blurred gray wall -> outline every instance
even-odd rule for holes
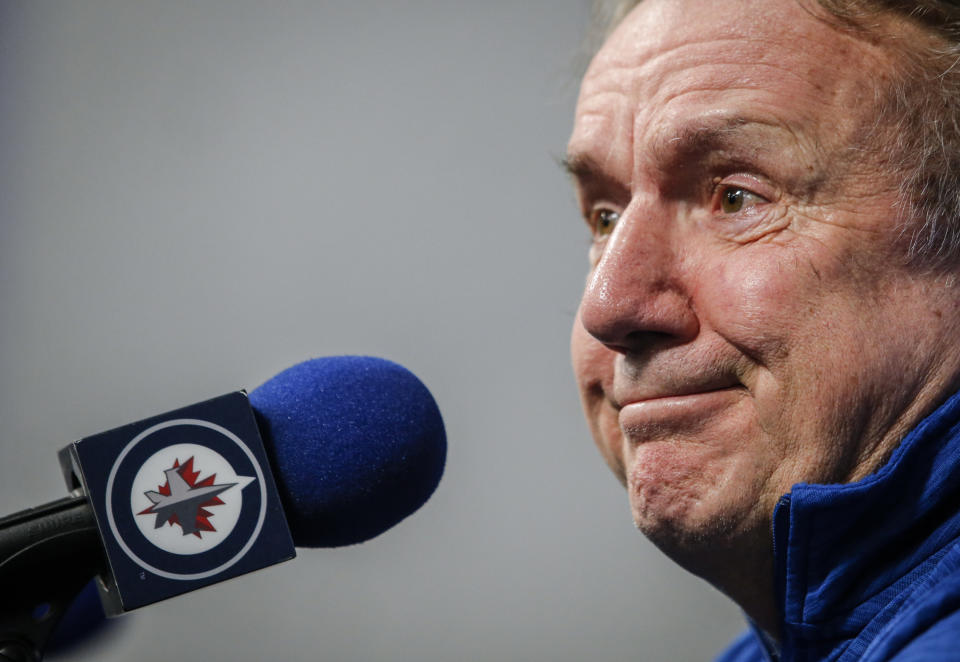
[[[446,419],[450,445],[446,476],[430,503],[396,528],[360,547],[302,551],[295,561],[129,614],[93,640],[57,660],[244,660],[601,661],[709,659],[741,626],[739,611],[711,588],[674,567],[634,531],[623,492],[594,451],[581,418],[568,360],[568,333],[585,273],[587,241],[566,179],[557,166],[570,127],[576,90],[575,58],[589,15],[584,2],[164,2],[0,0],[0,515],[64,495],[55,451],[77,438],[240,387],[253,387],[288,365],[315,356],[357,352],[385,356],[410,367],[433,390]]]

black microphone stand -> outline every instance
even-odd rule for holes
[[[40,662],[48,640],[67,608],[93,576],[107,572],[107,563],[100,540],[93,510],[86,497],[76,495],[0,518],[0,662]]]

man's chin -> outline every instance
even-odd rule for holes
[[[769,521],[766,525],[752,520],[759,519],[753,512],[728,507],[697,495],[667,490],[662,487],[648,487],[638,490],[632,483],[628,486],[632,514],[636,527],[657,547],[685,569],[710,581],[714,581],[716,572],[723,570],[714,566],[726,563],[746,549],[757,546],[757,537],[769,538]]]

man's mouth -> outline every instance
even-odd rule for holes
[[[687,398],[694,398],[732,389],[742,389],[743,385],[736,379],[713,379],[700,381],[688,381],[648,387],[640,385],[626,385],[622,386],[615,381],[612,400],[614,407],[619,410],[629,406],[662,401],[661,404],[667,405],[673,401],[680,401]]]
[[[621,430],[627,439],[636,443],[679,435],[686,436],[695,433],[703,428],[720,413],[734,406],[742,399],[747,391],[741,384],[670,391],[666,392],[646,393],[643,397],[629,396],[619,405],[618,421]]]

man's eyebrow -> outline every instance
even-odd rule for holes
[[[575,181],[575,187],[581,191],[594,190],[604,190],[608,192],[629,190],[630,186],[629,182],[623,182],[608,172],[601,163],[588,154],[584,153],[572,153],[559,160],[559,164]]]
[[[572,153],[559,160],[560,167],[577,180],[581,185],[600,184],[623,187],[625,185],[613,176],[597,161],[590,155],[582,153]]]
[[[694,153],[726,148],[733,146],[758,148],[775,144],[782,145],[789,140],[790,134],[777,124],[749,119],[736,115],[731,115],[717,118],[710,118],[685,124],[657,139],[653,144],[653,153],[660,158],[669,157],[686,157]]]
[[[645,158],[641,154],[635,157],[657,168],[672,171],[686,164],[692,165],[705,163],[712,155],[725,154],[728,159],[751,161],[762,152],[792,153],[795,146],[795,137],[780,123],[745,117],[735,113],[728,115],[691,118],[672,127],[666,127],[650,144]],[[621,181],[589,153],[574,151],[558,161],[559,166],[575,179],[579,186],[588,187],[598,186],[605,187],[630,188],[630,184]]]
[[[721,117],[711,117],[687,122],[670,130],[665,131],[653,141],[653,153],[660,155],[723,148],[742,141],[747,137],[754,147],[776,143],[790,142],[790,133],[785,131],[783,126],[775,123],[746,118],[739,115],[729,115]],[[609,179],[606,169],[591,156],[581,153],[572,153],[559,160],[559,165],[569,174],[580,179]]]
[[[559,159],[558,164],[571,176],[581,179],[596,175],[600,169],[592,158],[588,156],[580,154],[570,154]]]

